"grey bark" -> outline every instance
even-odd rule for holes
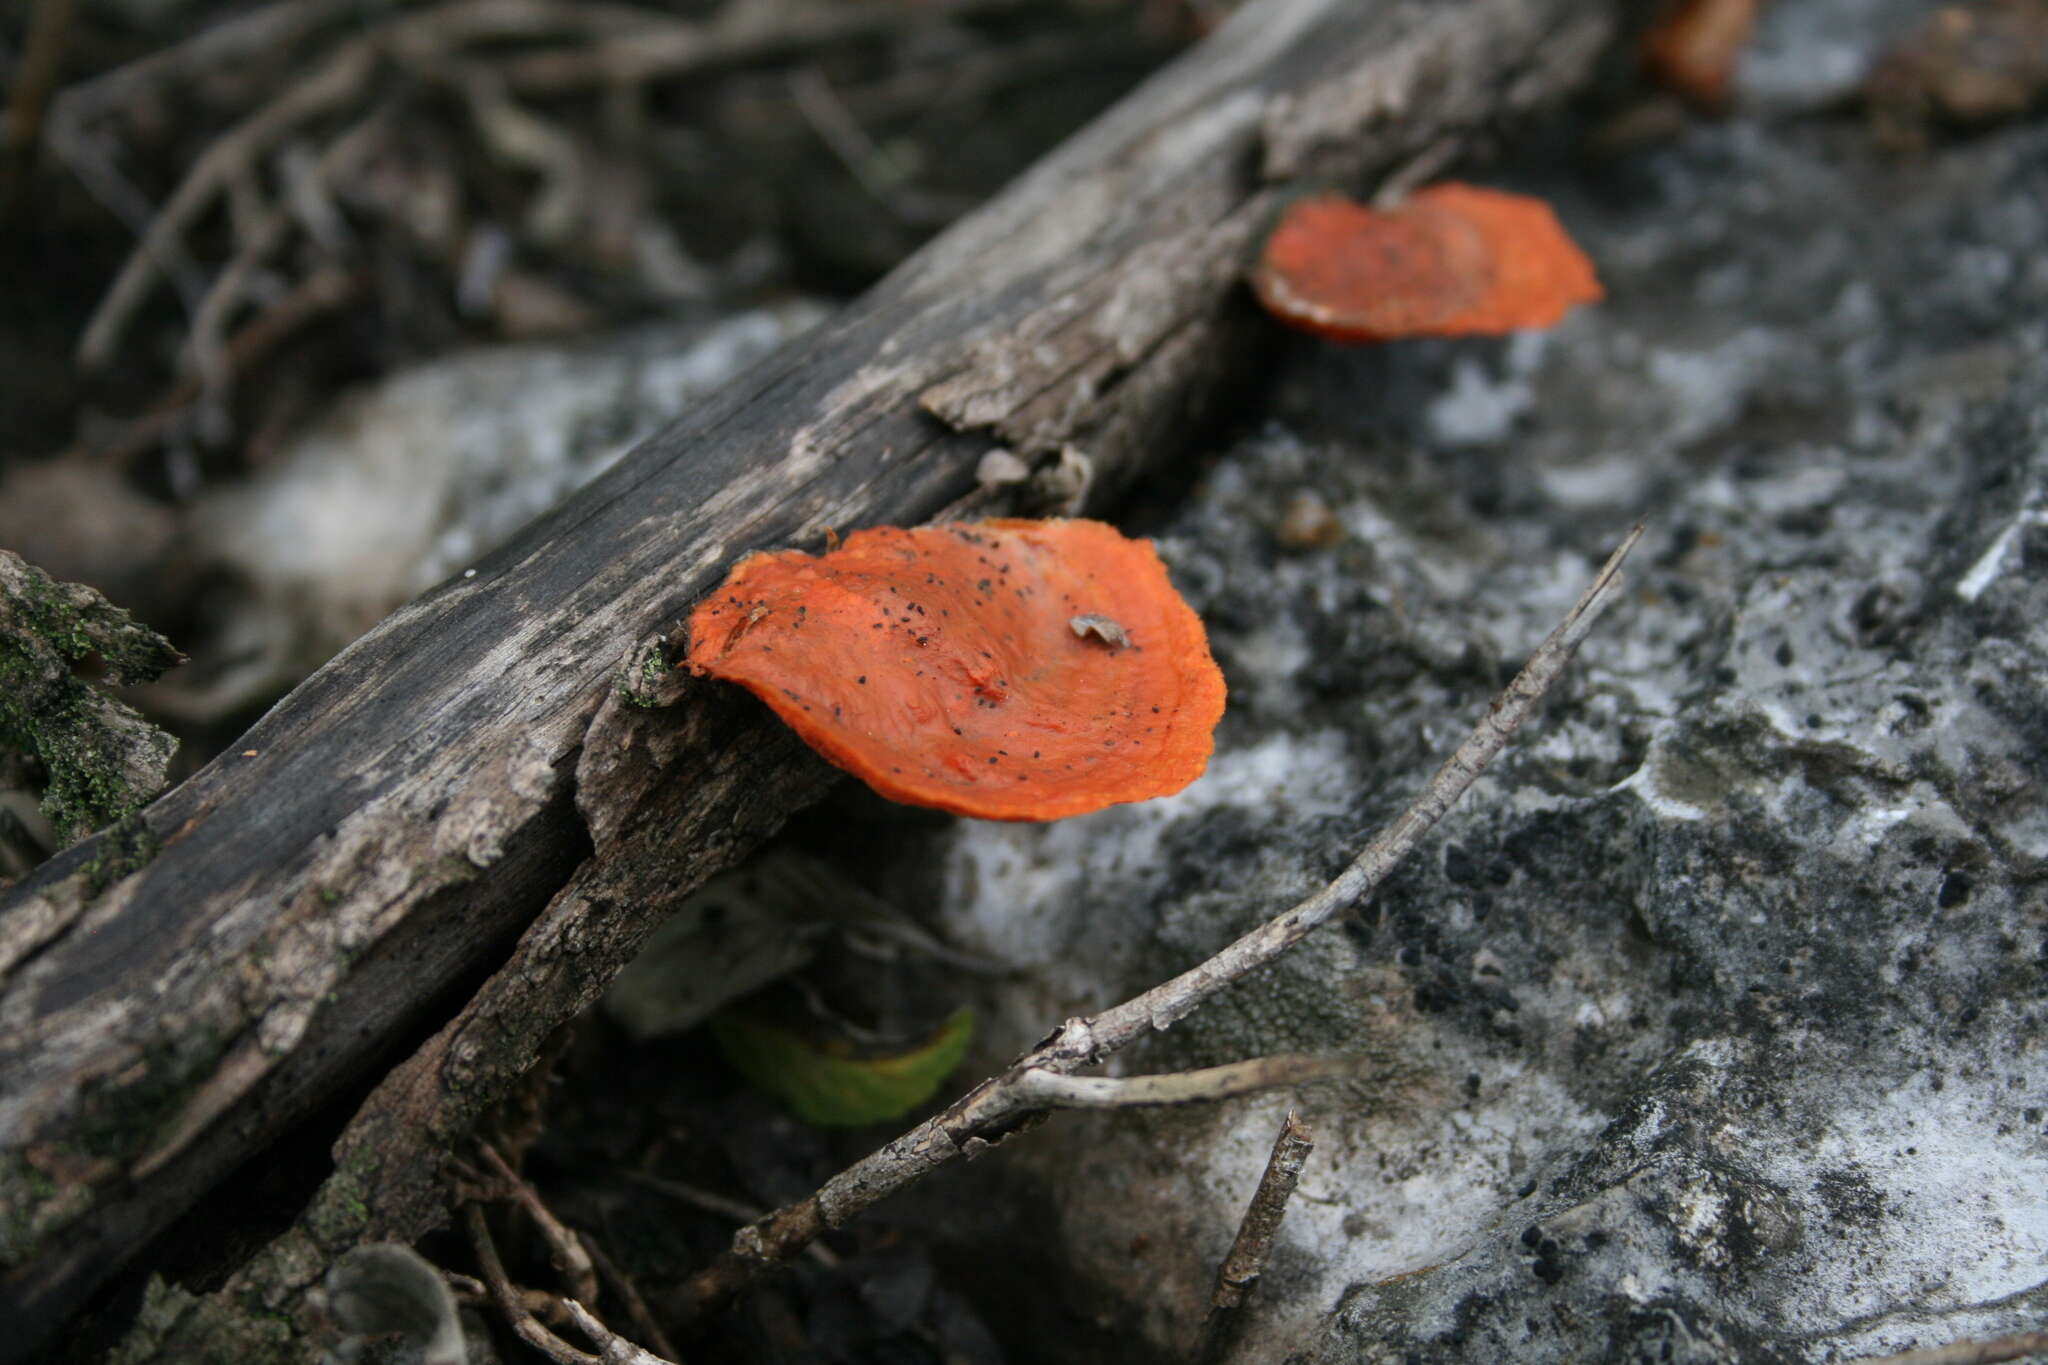
[[[679,897],[752,847],[830,775],[749,702],[651,670],[622,681],[627,643],[670,630],[739,556],[757,547],[817,543],[825,529],[922,520],[967,504],[990,432],[1028,458],[1076,445],[1092,460],[1096,506],[1165,457],[1219,387],[1250,370],[1261,326],[1235,283],[1256,236],[1301,167],[1370,181],[1574,86],[1605,41],[1616,6],[1591,0],[1488,0],[1362,7],[1333,0],[1262,0],[937,241],[820,333],[657,437],[501,551],[396,613],[303,684],[223,756],[141,814],[160,849],[144,868],[95,891],[96,839],[52,862],[0,905],[0,1319],[11,1323],[0,1361],[30,1349],[148,1237],[397,1042],[439,1029],[370,1099],[337,1147],[338,1170],[299,1226],[224,1292],[290,1309],[332,1255],[367,1236],[408,1242],[446,1218],[436,1168],[448,1145],[529,1066],[547,1033],[591,1000]],[[211,1329],[187,1299],[153,1297],[144,1333],[167,1359],[189,1355]],[[510,952],[510,960],[450,1019],[448,995]],[[625,686],[656,691],[654,710],[622,704]]]

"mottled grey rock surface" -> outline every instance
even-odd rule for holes
[[[1320,883],[1409,798],[1639,514],[1653,519],[1626,598],[1606,617],[1559,694],[1375,903],[1123,1063],[1147,1071],[1295,1049],[1373,1054],[1376,1077],[1300,1097],[1320,1137],[1259,1298],[1254,1360],[1834,1360],[2040,1325],[2048,1303],[2048,251],[2048,127],[2014,126],[1905,160],[1881,149],[1854,115],[1795,98],[1798,61],[1840,86],[1826,25],[1789,17],[1766,37],[1772,87],[1757,109],[1602,165],[1518,161],[1507,178],[1552,200],[1598,264],[1611,298],[1547,335],[1342,352],[1303,342],[1287,366],[1271,425],[1215,459],[1193,495],[1147,525],[1209,624],[1232,694],[1211,773],[1181,796],[1042,827],[958,824],[928,854],[948,934],[1025,970],[984,1000],[984,1062],[995,1063],[1065,1014],[1117,1000],[1195,961]],[[1041,1225],[1130,1352],[1185,1343],[1287,1102],[1276,1097],[1199,1112],[1055,1121],[947,1187],[986,1209],[985,1236]],[[1301,493],[1319,496],[1344,531],[1334,545],[1286,549],[1278,531]]]

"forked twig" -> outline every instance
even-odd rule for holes
[[[365,37],[342,45],[312,74],[220,138],[201,155],[148,228],[95,311],[79,344],[80,363],[94,369],[108,361],[130,316],[143,299],[156,262],[175,250],[187,231],[225,185],[273,143],[305,121],[329,110],[366,85],[380,51],[374,41]]]
[[[832,1178],[814,1194],[738,1230],[728,1251],[682,1286],[678,1308],[692,1314],[722,1302],[763,1270],[782,1261],[889,1195],[959,1157],[977,1155],[1045,1108],[1043,1072],[1064,1076],[1101,1061],[1146,1034],[1167,1028],[1223,989],[1279,956],[1313,930],[1371,895],[1495,757],[1562,673],[1601,611],[1618,595],[1622,563],[1644,534],[1638,523],[1615,550],[1584,594],[1406,810],[1374,839],[1338,877],[1321,890],[1231,944],[1195,968],[1102,1013],[1067,1020],[1049,1038],[942,1111]]]
[[[246,173],[269,148],[307,122],[340,109],[368,89],[382,62],[391,58],[413,70],[446,70],[450,53],[466,45],[549,32],[564,26],[616,32],[624,18],[613,6],[556,4],[546,0],[445,0],[440,4],[390,17],[335,45],[313,70],[221,135],[195,160],[159,212],[152,218],[89,322],[78,347],[79,363],[90,370],[107,362],[162,262],[179,259],[184,238],[236,176]]]
[[[570,1345],[542,1324],[529,1309],[525,1294],[509,1281],[480,1205],[470,1202],[463,1209],[466,1227],[490,1296],[518,1337],[559,1365],[674,1365],[613,1333],[578,1300],[569,1296],[556,1300],[565,1316],[600,1349],[596,1356]]]
[[[571,1298],[594,1300],[597,1292],[597,1274],[595,1266],[579,1237],[556,1217],[536,1191],[489,1142],[480,1141],[477,1146],[495,1173],[506,1185],[509,1196],[526,1210],[547,1243],[555,1267],[568,1283]]]

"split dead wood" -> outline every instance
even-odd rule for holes
[[[1365,901],[1491,762],[1565,670],[1578,645],[1622,585],[1621,565],[1644,534],[1640,523],[1629,532],[1573,607],[1409,806],[1328,885],[1181,975],[1098,1014],[1069,1019],[1041,1043],[942,1111],[834,1177],[816,1193],[739,1230],[726,1254],[682,1286],[675,1307],[687,1316],[720,1305],[760,1274],[884,1199],[961,1157],[978,1155],[1051,1107],[1044,1096],[1063,1093],[1071,1072],[1096,1064],[1153,1031],[1164,1030],[1249,973],[1272,961],[1316,928]]]
[[[110,847],[96,836],[0,894],[0,1247],[0,1362],[26,1354],[159,1229],[393,1049],[426,1041],[372,1093],[336,1144],[336,1170],[300,1221],[150,1346],[159,1360],[200,1358],[247,1325],[242,1303],[297,1304],[326,1262],[364,1238],[411,1243],[450,1217],[441,1163],[528,1069],[558,1026],[592,1003],[672,907],[825,789],[836,775],[750,700],[672,673],[659,639],[745,552],[816,541],[824,528],[924,522],[962,504],[992,443],[1035,465],[1084,449],[1093,471],[1088,503],[1101,509],[1175,450],[1215,400],[1256,375],[1267,333],[1239,284],[1247,250],[1304,168],[1368,185],[1437,143],[1518,120],[1581,82],[1613,29],[1620,0],[1461,0],[1365,7],[1343,0],[1252,0],[1228,25],[916,256],[838,319],[647,442],[498,554],[393,615],[301,686],[207,767],[138,815],[157,850],[147,865],[104,885],[92,879]]]
[[[1289,1112],[1275,1141],[1267,1165],[1243,1217],[1229,1253],[1221,1264],[1209,1311],[1194,1356],[1199,1365],[1215,1365],[1229,1358],[1243,1320],[1241,1310],[1263,1271],[1300,1174],[1314,1146],[1314,1136],[1294,1111]]]

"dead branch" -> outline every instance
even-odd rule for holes
[[[1314,1148],[1314,1137],[1295,1112],[1290,1110],[1275,1141],[1267,1165],[1240,1224],[1230,1251],[1219,1268],[1217,1281],[1195,1355],[1200,1365],[1215,1365],[1228,1357],[1241,1309],[1263,1271],[1303,1166]]]
[[[1644,533],[1640,523],[1628,533],[1567,616],[1545,639],[1475,728],[1406,809],[1330,884],[1178,977],[1097,1015],[1070,1019],[1043,1042],[935,1116],[843,1171],[807,1198],[740,1229],[727,1253],[683,1286],[678,1309],[691,1314],[718,1305],[760,1273],[889,1196],[956,1159],[986,1150],[1045,1108],[1046,1074],[1060,1076],[1096,1063],[1154,1030],[1165,1029],[1233,983],[1278,956],[1315,928],[1367,899],[1495,757],[1567,667],[1572,654],[1622,585],[1621,565]]]

